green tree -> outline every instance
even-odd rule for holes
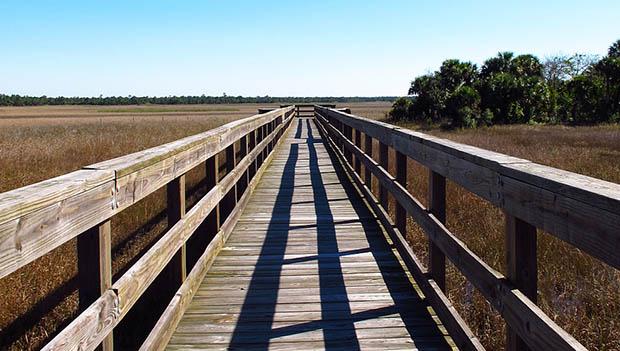
[[[394,102],[391,109],[389,113],[389,117],[395,120],[404,120],[410,118],[409,113],[410,113],[411,105],[412,104],[411,99],[405,97],[401,97]]]

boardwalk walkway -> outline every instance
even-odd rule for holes
[[[169,343],[168,349],[284,349],[291,350],[314,349],[343,350],[370,349],[448,349],[450,344],[444,330],[425,299],[420,296],[410,276],[403,267],[398,255],[388,243],[380,226],[326,148],[312,119],[299,118],[295,121],[262,179],[224,248],[219,254]]]

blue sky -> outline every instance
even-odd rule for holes
[[[603,55],[612,42],[620,38],[620,1],[480,1],[172,1],[27,1],[0,0],[0,93],[55,96],[166,95],[182,95],[309,96],[350,96],[405,95],[411,78],[437,68],[445,58],[457,58],[478,63],[500,51],[535,54],[542,58],[552,54],[581,52]]]

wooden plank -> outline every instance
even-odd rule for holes
[[[428,207],[429,213],[433,215],[439,222],[445,224],[446,218],[446,178],[437,173],[429,169],[429,193],[428,197],[429,201]],[[441,290],[445,292],[445,269],[446,265],[445,260],[445,256],[433,241],[429,241],[429,273],[441,289]]]
[[[537,300],[537,262],[536,247],[537,237],[536,228],[521,220],[510,215],[506,215],[506,262],[507,272],[506,276],[514,285],[519,290],[535,304]],[[507,334],[506,349],[511,351],[522,350],[526,351],[530,349],[525,342],[507,325]]]
[[[185,174],[167,184],[167,208],[168,230],[169,230],[186,215],[186,187]],[[187,265],[186,267],[187,257],[186,246],[184,243],[165,268],[163,273],[166,277],[164,285],[163,290],[168,291],[182,284],[187,274]]]
[[[385,209],[379,205],[379,203],[368,186],[358,177],[352,176],[349,169],[349,174],[354,182],[367,200],[366,202],[378,216],[381,222],[391,238],[409,270],[413,275],[426,297],[430,300],[431,304],[451,336],[460,349],[469,350],[484,350],[483,346],[434,280],[427,277],[427,271],[416,256],[401,232],[392,224],[389,216]],[[320,121],[319,125],[335,130],[323,119],[319,116],[317,119]],[[364,162],[364,158],[360,159],[370,171],[369,163]],[[333,142],[332,138],[329,139],[330,146]],[[328,133],[324,128],[323,135]],[[369,156],[366,160],[373,160]],[[331,149],[336,150],[336,146]],[[342,157],[341,153],[337,156]],[[343,167],[348,170],[346,166]]]
[[[372,157],[373,153],[373,147],[372,138],[369,134],[364,134],[364,138],[365,142],[364,147],[364,152],[370,157]],[[365,171],[364,183],[365,183],[368,188],[372,191],[372,173],[368,168],[364,167]]]
[[[101,224],[88,230],[77,238],[78,266],[78,281],[79,311],[82,312],[86,311],[90,305],[107,291],[111,287],[112,281],[111,239],[111,228],[110,219]],[[102,341],[101,350],[106,351],[113,350],[113,338],[111,334]]]
[[[45,349],[74,349],[93,350],[109,333],[120,321],[173,256],[187,240],[222,198],[246,172],[252,161],[268,144],[274,136],[271,135],[265,139],[230,173],[214,188],[208,193],[182,218],[122,276],[113,284],[111,289],[98,299],[47,345]]]
[[[304,142],[299,143],[299,139],[289,138],[290,146],[281,149],[265,175],[226,245],[219,254],[184,316],[168,347],[203,348],[210,342],[222,348],[260,345],[264,348],[293,341],[304,343],[302,348],[318,339],[333,346],[336,339],[343,339],[349,324],[355,332],[343,347],[357,343],[364,344],[366,338],[383,338],[381,345],[392,345],[396,348],[424,347],[430,345],[426,335],[431,335],[434,348],[446,348],[445,335],[427,308],[427,304],[412,287],[409,276],[403,270],[372,215],[367,215],[358,199],[348,199],[338,174],[317,169],[317,163],[327,164],[330,158],[315,132],[310,134],[310,121],[302,121]],[[280,329],[289,327],[279,321],[284,314],[289,321],[297,320],[293,327],[307,325],[314,329],[272,337]],[[339,242],[336,248],[324,240],[331,235],[325,225],[335,228],[333,241]],[[333,199],[336,188],[343,202],[325,202],[325,198]],[[383,308],[390,310],[388,319],[373,311]],[[309,236],[312,231],[321,233],[322,238]],[[385,339],[397,339],[397,343],[389,344]],[[341,218],[351,218],[353,222],[341,222]],[[314,322],[311,317],[318,317],[321,323]],[[333,180],[334,185],[321,186]],[[290,157],[295,157],[295,163],[291,165]]]
[[[220,205],[220,225],[222,225],[226,219],[234,209],[237,199],[237,186],[236,184],[231,188],[230,192],[225,195]],[[235,168],[236,159],[235,144],[232,144],[226,148],[226,175],[230,174]]]
[[[405,129],[332,110],[318,108],[319,112],[341,123],[345,122],[403,153],[516,217],[550,233],[616,268],[620,268],[620,256],[616,254],[620,249],[620,185],[536,164],[529,161],[445,140]]]
[[[355,145],[359,148],[361,148],[361,133],[359,130],[355,130]],[[356,158],[355,161],[355,171],[359,174],[361,174],[361,161]]]
[[[87,350],[94,350],[110,333],[120,318],[119,303],[119,299],[114,290],[109,289],[98,299],[75,319],[53,339],[41,349],[44,351]]]
[[[407,157],[403,154],[397,151],[396,152],[396,180],[403,188],[407,188]],[[396,202],[395,221],[397,227],[401,233],[407,233],[407,214],[403,206]],[[359,148],[359,144],[355,146]]]
[[[389,150],[387,144],[381,143],[380,141],[379,146],[379,164],[383,169],[387,171],[389,166],[389,156],[388,152]],[[379,199],[382,206],[386,209],[388,209],[388,191],[381,185],[379,185]]]
[[[429,237],[466,277],[485,297],[527,344],[534,349],[581,350],[586,350],[579,342],[556,324],[522,293],[507,282],[503,276],[485,263],[462,242],[447,229],[436,217],[428,214],[426,209],[401,186],[393,180],[389,174],[373,160],[369,158],[352,144],[345,141],[345,146],[361,158],[362,162],[369,166],[382,185],[404,206]],[[331,126],[327,124],[332,136],[345,140],[344,136]]]
[[[113,173],[106,171],[78,171],[47,181],[0,194],[0,215],[4,221],[0,223],[0,278],[4,277],[61,245],[80,234],[110,218],[114,213],[114,186]]]
[[[224,224],[221,229],[207,247],[203,254],[198,260],[196,266],[192,270],[186,281],[179,289],[170,303],[140,348],[140,350],[163,350],[167,344],[181,319],[190,302],[198,289],[200,283],[210,268],[217,254],[226,241],[238,219],[242,211],[245,207],[252,192],[260,180],[261,176],[268,164],[270,157],[259,171],[256,177],[252,179],[248,186],[248,191],[243,193],[235,212]],[[252,162],[250,168],[256,163]],[[251,152],[256,148],[251,148]]]

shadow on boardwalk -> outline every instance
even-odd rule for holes
[[[400,318],[413,342],[410,347],[440,349],[449,348],[448,344],[437,336],[442,335],[426,308],[426,302],[420,298],[412,287],[406,274],[391,251],[389,245],[380,233],[380,228],[339,167],[334,155],[330,152],[329,159],[334,165],[339,180],[342,185],[358,219],[346,223],[361,223],[369,247],[345,251],[339,251],[336,229],[336,225],[347,224],[343,221],[335,222],[330,203],[344,199],[329,199],[326,186],[321,173],[317,146],[323,143],[319,136],[315,136],[310,120],[297,119],[295,139],[300,139],[306,131],[305,145],[294,143],[290,144],[289,156],[285,163],[270,222],[229,346],[232,349],[268,349],[273,339],[320,330],[325,350],[360,350],[360,342],[355,323],[396,315]],[[318,280],[320,295],[320,319],[302,322],[281,327],[273,327],[278,301],[282,271],[285,265],[316,260],[318,268]],[[347,291],[347,285],[341,262],[342,257],[371,252],[385,285],[394,304],[386,307],[371,308],[353,313]],[[312,192],[312,202],[317,219],[316,223],[304,223],[303,228],[317,227],[317,255],[285,260],[290,231],[301,226],[291,223],[291,213],[295,189],[304,187],[296,183],[296,172],[307,160]],[[307,155],[299,150],[307,145],[308,150],[308,160],[300,159],[300,155]],[[381,339],[382,335],[377,334],[376,338]]]

